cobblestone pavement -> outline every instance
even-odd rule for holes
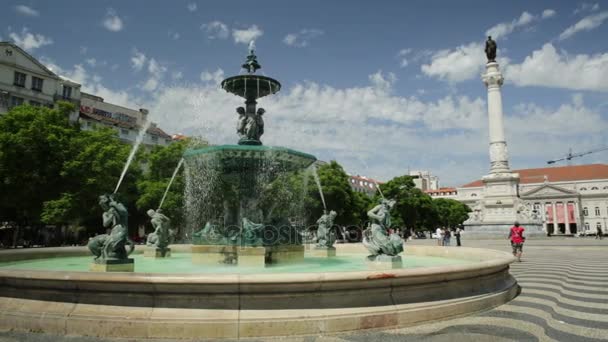
[[[527,241],[522,262],[513,264],[511,270],[522,288],[521,294],[513,301],[488,311],[465,317],[399,329],[357,332],[327,336],[313,336],[294,338],[265,339],[264,341],[340,342],[389,341],[456,341],[460,342],[467,341],[608,341],[608,239],[600,241],[592,238],[553,238]],[[62,337],[40,334],[25,334],[13,332],[0,332],[0,342],[33,341],[98,342],[107,340],[94,338]],[[510,247],[506,240],[470,241],[464,240],[464,244],[471,247],[481,247],[508,251]],[[432,245],[434,240],[414,240],[412,244]],[[117,341],[135,341],[131,340],[112,340]]]

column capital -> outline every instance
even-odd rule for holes
[[[486,72],[481,76],[482,80],[486,86],[486,87],[491,88],[497,88],[502,86],[504,82],[504,78],[498,67],[498,63],[494,62],[486,64]]]

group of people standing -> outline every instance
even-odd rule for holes
[[[451,241],[452,235],[456,240],[456,246],[461,246],[461,234],[462,230],[459,228],[454,229],[450,229],[445,227],[438,227],[436,230],[437,242],[438,246],[451,246]]]

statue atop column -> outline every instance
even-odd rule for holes
[[[495,62],[496,57],[497,45],[495,41],[493,40],[491,36],[488,36],[488,38],[485,45],[485,51],[488,61],[488,63],[493,62]]]

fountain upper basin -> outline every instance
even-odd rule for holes
[[[231,93],[246,99],[257,99],[269,95],[277,93],[281,88],[281,83],[272,78],[264,76],[252,74],[241,75],[230,77],[221,82],[221,86],[223,89]]]

